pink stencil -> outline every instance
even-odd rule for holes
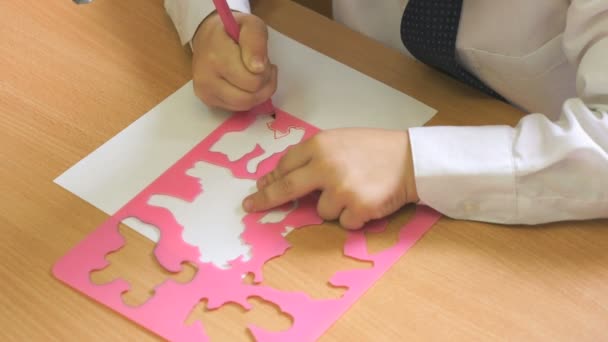
[[[315,134],[318,129],[280,110],[276,110],[276,119],[251,112],[236,113],[56,263],[52,273],[63,282],[170,341],[208,341],[205,328],[199,321],[188,326],[184,323],[193,309],[202,299],[206,299],[208,309],[215,309],[231,301],[249,309],[248,298],[257,297],[276,304],[285,313],[293,317],[293,325],[286,331],[270,332],[255,326],[247,327],[258,341],[312,341],[317,339],[405,253],[440,218],[440,214],[425,206],[418,206],[413,218],[401,228],[397,241],[393,246],[374,254],[367,252],[364,230],[382,231],[386,226],[386,220],[373,221],[363,230],[349,233],[343,253],[351,258],[374,263],[370,268],[335,272],[330,281],[331,285],[347,288],[343,295],[336,299],[314,299],[304,293],[282,291],[271,287],[258,285],[263,280],[262,267],[270,258],[281,257],[290,246],[284,236],[289,229],[301,229],[323,222],[316,214],[316,195],[311,195],[299,200],[296,205],[286,205],[278,210],[284,216],[277,219],[267,219],[269,213],[222,215],[223,201],[254,183],[257,178],[271,170],[288,147]],[[121,296],[131,286],[121,278],[101,286],[91,283],[90,273],[107,267],[106,255],[123,247],[124,241],[118,229],[120,223],[131,216],[160,229],[160,238],[154,252],[159,263],[170,272],[179,272],[184,261],[195,264],[198,270],[192,281],[182,284],[169,279],[156,287],[154,296],[140,306],[132,307],[123,303]],[[221,224],[235,217],[242,230],[226,236],[230,228]],[[241,201],[227,201],[228,209],[237,214]],[[201,205],[193,212],[214,217],[201,221],[192,212],[193,205]],[[254,285],[243,282],[243,274],[254,274]],[[213,241],[220,232],[229,242]],[[206,229],[212,229],[211,234],[197,236]],[[202,195],[216,194],[212,201]],[[227,245],[236,239],[239,244],[232,247]],[[212,207],[211,214],[203,214],[208,207]],[[222,248],[212,252],[218,245]]]

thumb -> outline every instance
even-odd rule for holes
[[[241,17],[241,28],[239,40],[239,44],[241,49],[241,55],[243,63],[250,72],[258,74],[264,72],[268,66],[268,54],[267,47],[268,33],[266,25],[260,18],[252,15]]]

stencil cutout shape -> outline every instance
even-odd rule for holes
[[[153,296],[156,288],[169,279],[178,283],[187,283],[192,280],[196,273],[196,267],[189,263],[183,263],[180,272],[169,272],[160,266],[153,253],[154,243],[147,239],[141,239],[140,234],[125,225],[127,224],[140,226],[155,232],[159,229],[132,217],[124,220],[119,226],[119,233],[126,243],[121,248],[107,255],[106,259],[110,264],[101,270],[93,270],[90,274],[91,281],[98,285],[104,285],[114,281],[119,278],[123,278],[129,282],[129,289],[121,294],[122,299],[125,304],[133,307],[140,306]],[[134,273],[130,270],[136,265],[138,271]]]
[[[207,309],[207,301],[203,300],[193,308],[185,323],[187,326],[197,321],[204,325],[211,341],[224,341],[237,342],[241,341],[248,342],[252,341],[251,335],[246,326],[253,324],[268,331],[283,331],[292,326],[292,317],[284,313],[274,304],[257,297],[252,297],[247,300],[251,305],[249,310],[236,303],[227,303],[220,307],[212,310]],[[228,332],[227,331],[227,326],[236,326]]]
[[[344,255],[343,247],[349,233],[337,225],[324,224],[310,226],[297,230],[285,238],[291,246],[282,256],[270,260],[263,266],[264,278],[263,285],[272,287],[287,292],[304,292],[314,299],[328,299],[341,297],[348,288],[332,286],[328,279],[338,271],[362,269],[373,267],[372,263],[368,261],[363,261]],[[290,275],[284,275],[287,269]]]
[[[240,201],[255,188],[255,181],[246,179],[234,179],[230,183],[231,191],[225,191],[227,180],[231,179],[230,171],[215,165],[204,162],[197,162],[193,168],[188,170],[187,174],[197,178],[201,184],[202,192],[191,202],[168,195],[153,195],[147,203],[151,205],[169,210],[183,229],[182,237],[185,242],[199,249],[201,262],[210,262],[220,268],[229,268],[228,262],[240,257],[245,261],[249,260],[250,247],[242,242],[240,237],[245,227],[242,222],[245,213],[240,206]]]
[[[291,247],[285,236],[288,232],[319,225],[322,221],[316,214],[316,196],[310,195],[279,209],[277,215],[262,213],[246,214],[239,212],[242,195],[251,191],[255,180],[272,169],[286,149],[296,141],[309,139],[318,129],[288,114],[276,109],[276,120],[250,112],[234,114],[182,158],[58,261],[53,270],[54,275],[64,282],[168,340],[177,341],[208,341],[206,329],[200,321],[184,324],[194,307],[204,299],[209,311],[233,302],[248,310],[251,306],[247,299],[255,297],[276,305],[284,313],[293,318],[293,325],[285,331],[267,331],[254,325],[248,327],[252,336],[259,341],[311,341],[316,339],[330,326],[424,234],[441,215],[424,206],[417,207],[413,218],[400,228],[395,245],[373,254],[368,253],[364,231],[348,232],[343,247],[344,256],[366,262],[373,266],[336,271],[328,280],[332,286],[346,289],[339,298],[314,299],[306,293],[285,291],[265,285],[262,268],[267,261],[280,257]],[[117,229],[118,223],[133,216],[159,229],[160,239],[154,251],[158,263],[169,272],[180,272],[183,263],[189,262],[196,266],[198,272],[190,282],[183,284],[169,279],[155,288],[155,295],[138,307],[128,307],[121,299],[121,294],[129,289],[129,283],[120,278],[104,285],[92,284],[89,273],[107,266],[106,255],[120,249],[125,243]],[[230,140],[236,141],[246,141],[246,147],[232,153]],[[387,225],[384,220],[371,225]],[[209,242],[226,247],[227,252]],[[195,238],[199,231],[205,234]]]
[[[231,162],[241,159],[247,154],[251,152],[258,146],[265,152],[251,159],[247,163],[247,171],[251,173],[255,172],[260,162],[276,153],[284,151],[288,147],[296,144],[301,141],[305,133],[304,129],[295,127],[290,127],[284,132],[272,128],[272,119],[266,116],[258,116],[253,124],[243,131],[231,132],[225,134],[211,147],[211,151],[224,153]]]
[[[170,211],[177,221],[184,229],[182,235],[183,241],[199,249],[201,262],[210,262],[220,268],[229,268],[229,262],[241,257],[245,261],[250,260],[250,246],[242,242],[241,235],[245,228],[242,221],[246,213],[242,208],[241,200],[255,190],[255,180],[233,178],[229,170],[206,162],[197,162],[193,168],[188,170],[187,174],[198,179],[201,187],[201,191],[192,202],[168,195],[153,195],[147,203],[152,206],[164,208]],[[279,210],[268,211],[260,220],[260,223],[280,223],[290,211]],[[226,185],[230,185],[230,191],[226,191]]]

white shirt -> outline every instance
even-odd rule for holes
[[[530,112],[515,126],[441,127],[422,127],[410,129],[417,190],[422,202],[449,217],[500,223],[534,224],[554,221],[608,218],[608,0],[464,0],[457,42],[457,55],[462,65],[516,106]],[[334,16],[337,21],[407,54],[400,40],[400,20],[408,0],[334,0]],[[214,8],[211,0],[165,0],[165,6],[177,29],[183,44],[190,41],[200,23]],[[250,12],[248,0],[228,0],[234,10]]]

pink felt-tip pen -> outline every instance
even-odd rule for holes
[[[213,0],[214,5],[228,35],[238,44],[240,35],[240,28],[231,10],[228,5],[226,0]],[[274,111],[274,106],[270,98],[268,100],[254,108],[252,111],[269,113],[275,116]]]

